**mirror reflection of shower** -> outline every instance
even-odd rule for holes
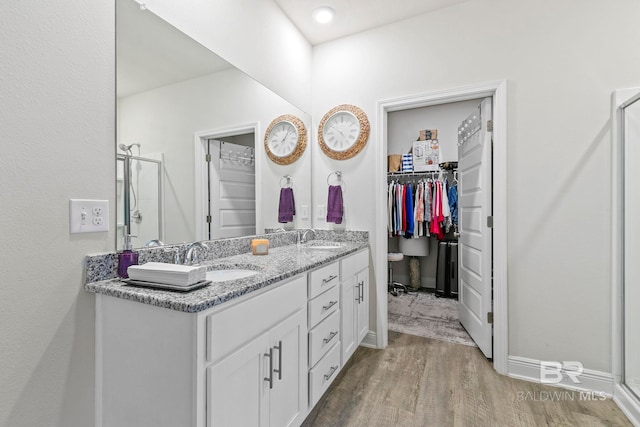
[[[131,240],[133,247],[140,247],[151,241],[160,241],[164,238],[163,210],[163,153],[141,154],[141,144],[137,143],[127,144],[121,143],[117,146],[122,153],[117,153],[117,196],[119,208],[117,214],[117,249],[123,248],[124,236],[128,234],[134,236]],[[137,147],[137,153],[132,150]]]

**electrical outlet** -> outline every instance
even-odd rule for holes
[[[109,207],[108,200],[71,199],[69,207],[70,211],[69,221],[70,233],[79,233],[102,232],[109,231]]]
[[[304,220],[309,218],[309,206],[307,205],[302,205],[300,209],[300,219],[302,219]]]
[[[319,205],[317,205],[316,214],[316,218],[319,219],[325,219],[326,215],[325,210],[325,205],[321,204]]]

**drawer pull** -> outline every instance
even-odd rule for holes
[[[363,302],[364,300],[364,281],[363,281],[359,283],[359,290],[360,288],[359,295],[359,302]]]
[[[269,388],[272,389],[273,387],[273,348],[269,348],[269,353],[265,353],[264,356],[269,358],[269,377],[265,377],[264,380],[265,381],[269,382]]]
[[[336,366],[332,366],[330,371],[329,372],[329,373],[324,375],[324,379],[327,380],[331,378],[332,376],[337,370],[339,366],[337,364]]]
[[[326,278],[322,279],[322,286],[332,281],[338,277],[337,275],[333,275]]]
[[[323,341],[324,345],[325,344],[331,341],[334,337],[338,335],[338,331],[333,331],[335,332],[331,332],[328,338],[324,338]]]
[[[279,363],[278,365],[278,369],[273,371],[278,373],[278,379],[281,380],[282,378],[282,341],[279,341],[279,345],[273,347],[278,350],[278,359]]]
[[[323,311],[327,311],[328,310],[332,307],[338,303],[338,301],[330,301],[328,305],[323,306]]]

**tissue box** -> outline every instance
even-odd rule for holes
[[[439,170],[439,145],[438,140],[434,139],[435,140],[417,141],[413,142],[413,167],[415,172],[428,171],[434,171]]]

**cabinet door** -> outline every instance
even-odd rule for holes
[[[358,287],[357,280],[357,276],[352,276],[342,283],[341,288],[342,292],[341,299],[342,304],[341,309],[342,321],[341,326],[342,364],[346,363],[358,346],[356,332],[358,297],[357,289]]]
[[[272,373],[273,383],[270,399],[270,427],[299,426],[307,415],[307,342],[306,338],[307,332],[307,325],[306,312],[301,310],[272,329],[270,335],[270,341],[273,357]],[[233,424],[237,425],[248,425],[246,424]]]
[[[359,345],[368,333],[369,329],[369,271],[367,269],[358,273],[356,286],[359,287],[359,291],[355,295],[359,297],[356,303],[357,311],[357,345]]]
[[[270,389],[269,384],[264,377],[268,377],[269,367],[269,358],[265,356],[265,349],[268,353],[270,341],[268,331],[250,342],[246,345],[211,367],[207,371],[207,427],[230,426],[268,426]]]

